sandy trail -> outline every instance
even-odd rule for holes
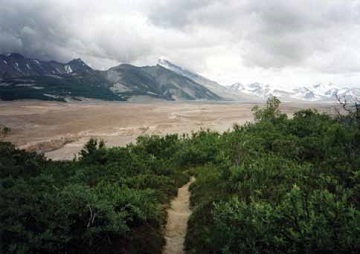
[[[190,181],[179,189],[177,197],[171,202],[171,207],[167,210],[168,218],[165,233],[166,244],[163,251],[163,254],[180,254],[184,253],[184,242],[187,229],[187,222],[191,212],[189,205],[190,201],[189,200],[190,196],[189,187],[192,182],[196,180],[193,176]]]

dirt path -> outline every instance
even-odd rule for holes
[[[171,206],[168,210],[168,219],[166,227],[165,234],[166,244],[163,251],[163,254],[180,254],[185,253],[183,249],[184,245],[184,241],[187,229],[187,222],[190,215],[191,211],[189,207],[189,203],[190,193],[188,189],[190,185],[195,179],[193,176],[190,181],[178,190],[178,196],[171,202]]]

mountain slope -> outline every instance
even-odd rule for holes
[[[127,64],[122,64],[107,71],[106,77],[112,84],[111,89],[116,93],[124,96],[139,95],[151,96],[168,100],[220,100],[221,98],[204,87],[190,79],[164,68],[159,65],[155,66],[137,67]]]
[[[75,59],[65,64],[54,61],[47,62],[34,59],[27,58],[17,53],[13,53],[9,55],[0,55],[0,76],[2,79],[11,78],[16,78],[26,76],[33,76],[56,75],[72,74],[87,73],[94,71],[80,59]]]
[[[208,89],[212,92],[223,98],[225,100],[241,100],[243,101],[249,99],[247,95],[245,94],[235,93],[230,89],[227,87],[223,86],[216,82],[208,79],[200,75],[190,71],[177,65],[176,65],[165,59],[159,59],[157,64],[178,74],[188,78],[199,84],[200,84]]]
[[[33,76],[27,76],[16,78],[9,78],[3,79],[0,83],[0,100],[14,100],[27,99],[50,100],[62,101],[73,100],[81,100],[84,98],[88,98],[113,101],[116,100],[124,100],[112,92],[108,87],[108,82],[99,71],[92,71],[94,72],[74,75],[55,75]]]
[[[78,100],[83,98],[81,97],[106,100],[127,100],[133,97],[143,96],[168,100],[221,100],[222,98],[196,82],[186,77],[167,69],[159,65],[155,66],[138,67],[127,64],[123,64],[105,71],[101,71],[93,70],[80,59],[75,59],[67,63],[61,63],[53,61],[43,61],[27,58],[19,54],[13,53],[9,55],[0,55],[0,100],[36,99],[45,100],[57,100],[64,101],[70,99]]]

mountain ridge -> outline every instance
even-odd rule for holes
[[[79,73],[92,71],[93,69],[84,63],[80,58],[74,59],[66,63],[62,63],[55,61],[43,61],[35,59],[25,57],[20,54],[16,53],[12,53],[8,55],[0,55],[0,76],[2,79],[7,78],[16,78],[26,76],[32,76],[55,75],[60,75],[74,73]]]
[[[81,100],[82,97],[95,99],[124,101],[141,96],[163,100],[223,100],[223,98],[212,92],[208,89],[195,81],[163,67],[159,65],[139,67],[128,64],[121,64],[104,71],[94,70],[79,58],[71,60],[67,63],[62,63],[54,61],[42,61],[35,59],[27,58],[17,53],[13,53],[8,55],[0,55],[0,100],[30,99],[53,100],[65,101],[70,99]]]
[[[245,93],[254,96],[265,99],[272,96],[275,96],[286,101],[298,101],[321,102],[326,102],[335,101],[337,97],[345,99],[349,102],[354,102],[360,99],[360,88],[340,87],[333,83],[324,84],[320,83],[308,86],[303,86],[290,89],[280,89],[267,84],[262,84],[257,82],[255,83],[245,84],[239,83],[235,83],[229,86],[229,88],[236,93],[237,92]]]
[[[225,86],[221,85],[217,82],[209,79],[180,66],[177,65],[163,58],[159,58],[157,64],[160,65],[181,75],[187,77],[200,84],[204,86],[208,89],[226,100],[231,100],[229,101],[236,100],[247,101],[250,99],[244,94],[238,94],[234,93],[229,89]]]
[[[360,89],[346,87],[342,88],[332,83],[327,84],[319,83],[312,85],[302,86],[291,89],[282,89],[270,85],[256,82],[248,84],[236,83],[229,86],[224,86],[199,74],[177,65],[163,58],[158,60],[157,64],[153,66],[136,66],[124,63],[104,71],[94,70],[81,59],[77,58],[65,63],[54,61],[44,61],[25,57],[17,53],[12,53],[5,55],[0,55],[0,100],[36,99],[65,101],[71,99],[80,100],[84,98],[125,101],[139,97],[143,97],[174,101],[179,100],[237,101],[242,102],[261,102],[271,96],[275,96],[284,101],[326,102],[335,101],[337,96],[349,101],[358,101],[360,97]]]

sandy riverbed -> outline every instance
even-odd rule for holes
[[[222,132],[232,127],[234,123],[242,124],[252,120],[251,109],[255,104],[227,103],[218,103],[196,102],[192,103],[182,102],[127,103],[109,102],[78,102],[66,103],[35,101],[17,101],[13,102],[0,102],[0,123],[11,128],[11,132],[6,139],[21,148],[45,153],[47,157],[58,160],[71,159],[77,154],[85,143],[92,137],[104,139],[108,146],[122,146],[135,141],[137,136],[146,134],[187,133],[204,128],[208,128]],[[319,108],[323,110],[329,110],[330,105],[302,104],[282,104],[283,112],[291,113],[301,108]]]

